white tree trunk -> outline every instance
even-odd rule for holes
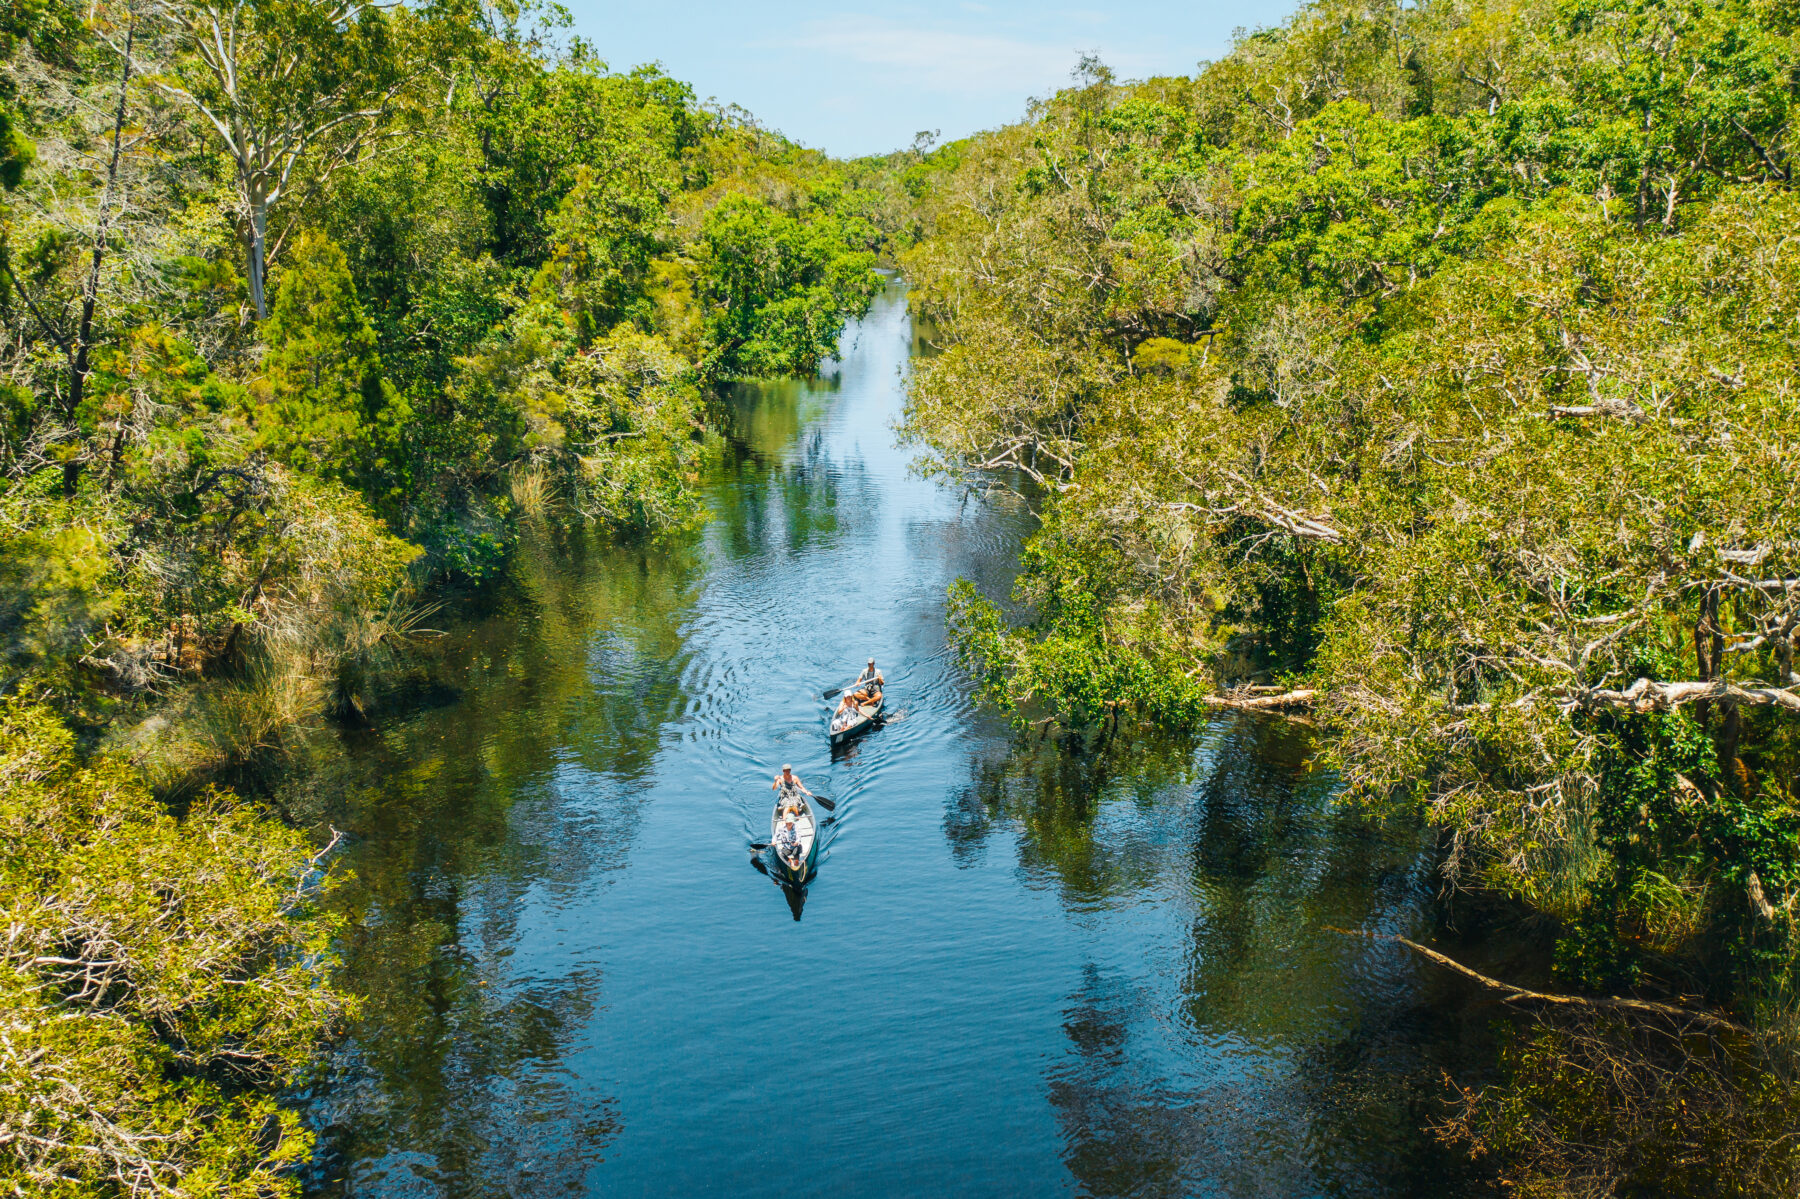
[[[248,198],[249,216],[246,226],[246,272],[251,299],[258,321],[266,319],[266,250],[267,204],[258,194],[253,185],[246,185],[244,189]]]

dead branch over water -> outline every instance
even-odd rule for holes
[[[1749,1028],[1725,1017],[1685,1006],[1621,997],[1589,997],[1543,992],[1516,986],[1481,973],[1437,951],[1399,935],[1360,930],[1329,929],[1340,934],[1401,944],[1433,962],[1491,989],[1505,993],[1507,1003],[1537,1003],[1597,1011],[1606,1011],[1658,1016],[1691,1023],[1712,1030],[1732,1033],[1747,1037],[1754,1035]]]

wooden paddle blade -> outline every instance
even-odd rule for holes
[[[831,812],[836,810],[836,802],[824,796],[815,794],[813,797],[825,811]]]

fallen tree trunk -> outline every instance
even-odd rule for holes
[[[1305,706],[1310,706],[1317,694],[1315,689],[1297,689],[1276,694],[1248,694],[1236,692],[1218,696],[1208,696],[1205,701],[1208,706],[1241,709],[1270,709]]]
[[[1640,678],[1623,690],[1590,689],[1572,690],[1564,693],[1567,701],[1582,705],[1621,707],[1641,712],[1659,709],[1667,710],[1703,700],[1751,706],[1773,705],[1800,712],[1800,694],[1786,689],[1766,687],[1746,687],[1720,680],[1660,682]]]
[[[1505,1002],[1529,1002],[1594,1010],[1613,1010],[1690,1021],[1710,1028],[1746,1036],[1754,1035],[1749,1028],[1731,1020],[1708,1012],[1678,1005],[1617,997],[1585,997],[1541,992],[1515,986],[1476,971],[1437,951],[1398,935],[1337,928],[1329,929],[1344,935],[1397,943],[1488,988],[1506,993]]]

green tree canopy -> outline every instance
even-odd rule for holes
[[[730,195],[706,215],[702,237],[703,267],[699,298],[706,310],[708,367],[723,376],[796,374],[811,371],[833,351],[846,319],[864,313],[878,288],[874,255],[860,246],[842,222],[828,212],[786,213],[753,196]]]
[[[404,401],[384,377],[376,337],[360,303],[342,249],[317,234],[306,234],[299,239],[282,274],[276,302],[264,332],[268,347],[261,386],[251,392],[258,402],[257,422],[263,442],[281,460],[301,470],[354,483],[378,498],[396,494],[401,484],[401,446],[408,414]]]

